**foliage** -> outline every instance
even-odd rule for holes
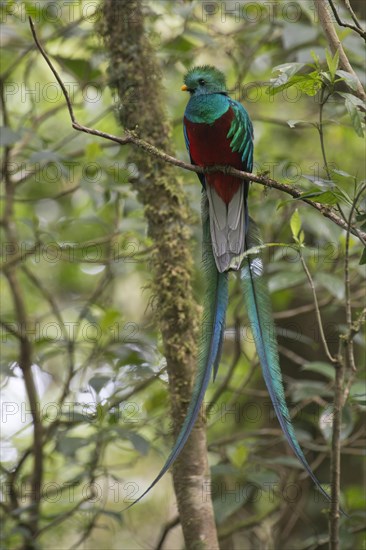
[[[26,339],[31,344],[31,372],[39,398],[39,418],[43,426],[44,459],[38,543],[40,548],[71,548],[88,540],[96,548],[121,548],[121,540],[132,540],[130,547],[145,548],[157,539],[175,509],[166,478],[142,504],[123,515],[120,510],[150,482],[170,449],[165,363],[156,322],[156,298],[151,292],[151,240],[147,237],[143,211],[134,189],[145,184],[139,166],[128,164],[126,148],[72,130],[63,96],[33,43],[26,15],[33,15],[38,33],[58,68],[70,94],[79,121],[119,136],[114,99],[107,85],[106,55],[93,27],[100,16],[87,0],[68,6],[63,2],[8,2],[2,6],[4,47],[1,74],[4,121],[1,137],[4,150],[3,226],[2,333],[3,437],[3,511],[7,520],[3,533],[3,548],[26,548],[32,516],[32,416],[18,356]],[[147,36],[160,58],[166,90],[166,109],[175,126],[172,138],[177,157],[187,159],[181,125],[186,96],[179,92],[183,73],[192,64],[212,63],[226,73],[233,98],[244,101],[255,127],[255,171],[300,188],[302,197],[331,207],[365,231],[364,177],[363,114],[352,75],[339,68],[338,55],[331,55],[309,2],[239,2],[240,11],[228,2],[165,1],[148,3]],[[301,258],[309,269],[318,301],[328,350],[333,357],[338,354],[340,338],[353,328],[357,374],[347,367],[345,385],[348,395],[342,422],[342,502],[354,515],[347,527],[343,517],[341,534],[345,548],[362,547],[358,524],[364,516],[360,479],[365,405],[364,344],[357,322],[362,306],[365,251],[357,238],[345,232],[302,201],[252,183],[249,197],[251,214],[261,228],[268,246],[265,252],[281,354],[281,362],[298,437],[321,480],[328,481],[334,374],[316,319],[313,295]],[[327,519],[320,500],[283,441],[261,377],[237,282],[233,278],[222,362],[217,381],[210,389],[206,405],[213,481],[212,490],[220,542],[234,548],[309,548],[327,541]],[[196,175],[175,169],[190,202],[195,295],[199,302],[204,284],[200,267],[200,189]],[[341,36],[353,68],[362,69],[362,42],[347,29]],[[169,548],[182,547],[180,531],[169,533]],[[24,306],[25,316],[13,305],[18,294]],[[351,327],[345,312],[348,298],[352,306]],[[125,101],[135,101],[133,89]],[[120,15],[134,21],[132,12]],[[344,266],[349,267],[348,286]]]

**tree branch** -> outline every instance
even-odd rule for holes
[[[328,41],[332,54],[334,55],[338,49],[339,53],[339,63],[343,70],[353,75],[357,83],[357,88],[354,92],[358,97],[364,101],[366,100],[366,93],[357,75],[351,65],[343,48],[343,46],[337,35],[336,31],[330,16],[326,0],[314,0],[315,5],[321,25]]]
[[[220,171],[238,177],[239,179],[251,181],[267,187],[276,189],[304,202],[317,210],[324,216],[343,229],[347,231],[348,226],[347,222],[337,215],[334,209],[323,204],[301,197],[302,192],[293,186],[287,185],[262,175],[258,175],[243,171],[238,170],[232,167],[224,166],[211,166],[205,168],[187,163],[170,155],[159,149],[150,143],[138,137],[135,132],[125,130],[123,138],[111,134],[87,127],[81,124],[76,120],[70,98],[61,78],[38,39],[32,19],[30,17],[30,25],[33,36],[38,48],[54,75],[61,88],[67,104],[73,128],[78,131],[97,136],[117,143],[123,145],[131,144],[145,151],[150,155],[160,159],[169,164],[200,174]],[[351,226],[350,232],[364,243],[366,242],[366,232],[359,230],[355,226]]]

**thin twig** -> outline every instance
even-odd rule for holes
[[[336,367],[336,373],[333,412],[332,434],[331,453],[331,504],[329,524],[330,544],[329,543],[330,550],[339,550],[339,530],[340,508],[340,474],[341,468],[340,464],[341,454],[341,443],[340,439],[341,433],[342,411],[343,392],[344,372],[344,363],[339,357],[339,361]]]
[[[330,539],[329,544],[330,550],[339,550],[340,546],[339,537],[340,502],[341,440],[342,409],[345,401],[346,390],[344,389],[345,367],[345,360],[339,351],[337,359],[333,413],[332,445],[331,454],[331,480],[332,484],[331,489],[331,506],[329,530],[330,534]],[[344,272],[346,303],[346,322],[349,329],[348,332],[349,338],[341,335],[340,342],[340,349],[344,346],[346,346],[347,359],[348,365],[351,369],[351,381],[356,371],[353,350],[353,335],[351,338],[352,318],[349,266],[349,254],[350,230],[348,229],[346,239]],[[348,227],[350,227],[352,217],[358,201],[365,188],[363,184],[355,197],[350,212],[348,220]]]
[[[304,259],[302,252],[300,247],[299,251],[300,255],[300,259],[305,273],[309,282],[312,291],[313,297],[315,310],[318,324],[320,335],[324,350],[330,362],[333,364],[337,361],[332,355],[329,350],[328,346],[324,332],[323,327],[319,306],[316,293],[314,282]]]
[[[353,31],[357,33],[366,41],[366,33],[362,28],[357,19],[349,3],[348,2],[348,6],[345,0],[345,2],[351,13],[352,19],[356,22],[356,26],[351,24],[345,23],[341,20],[332,0],[328,0],[329,3],[336,20],[339,25],[348,28],[352,29]]]
[[[155,548],[155,550],[162,550],[165,540],[170,531],[178,525],[180,524],[180,519],[179,515],[178,515],[166,523]]]
[[[344,273],[345,291],[346,322],[350,330],[352,326],[352,312],[351,299],[350,284],[349,261],[350,233],[349,229],[346,234],[345,253]],[[343,341],[347,347],[348,364],[352,371],[356,373],[356,368],[354,358],[353,341],[353,337]],[[366,188],[366,184],[362,184],[353,201],[348,220],[348,227],[351,227],[352,218],[358,201],[363,194]]]
[[[334,209],[317,202],[302,197],[302,192],[293,186],[287,185],[267,177],[238,170],[232,167],[224,166],[211,166],[205,168],[187,163],[164,152],[140,138],[133,132],[126,130],[124,136],[120,137],[85,126],[77,122],[73,110],[70,98],[66,89],[60,77],[38,39],[32,20],[30,18],[30,23],[33,36],[40,52],[51,69],[62,90],[70,115],[72,126],[75,130],[110,140],[121,145],[132,144],[144,150],[150,155],[154,156],[170,164],[177,166],[186,170],[201,174],[220,171],[230,175],[236,176],[240,179],[255,182],[267,187],[277,189],[290,195],[295,199],[299,199],[308,204],[317,210],[325,217],[329,219],[343,229],[347,230],[347,223],[335,213]],[[366,232],[360,230],[353,226],[350,232],[359,238],[366,240]]]
[[[350,372],[344,388],[342,387],[343,391],[341,405],[342,407],[347,399],[357,370],[355,364],[353,340],[356,334],[360,331],[361,327],[365,321],[366,313],[366,308],[364,307],[355,323],[352,320],[352,310],[350,286],[349,259],[350,231],[347,231],[346,239],[344,271],[345,293],[345,299],[346,321],[348,328],[347,334],[342,335],[340,342],[346,347],[347,361]],[[357,203],[362,196],[366,188],[366,183],[360,187],[360,188],[354,199],[349,215],[348,222],[349,228],[351,223],[354,212],[357,207]]]
[[[67,90],[57,72],[53,66],[46,53],[39,41],[36,33],[33,21],[31,17],[29,17],[29,20],[32,34],[37,47],[42,54],[46,62],[50,68],[59,84],[62,90],[64,96],[66,100],[70,116],[73,123],[76,122],[71,103],[68,94]]]
[[[358,20],[358,19],[353,10],[350,4],[349,0],[344,0],[344,2],[348,10],[350,11],[351,15],[352,18],[358,28],[362,30],[362,27]]]
[[[324,141],[323,120],[323,113],[324,107],[330,95],[329,93],[324,99],[324,94],[326,89],[323,84],[320,95],[319,119],[319,123],[317,127],[319,134],[321,148],[324,165],[325,170],[329,181],[331,179],[331,175],[328,164],[326,154]]]

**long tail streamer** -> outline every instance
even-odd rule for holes
[[[210,224],[208,214],[208,202],[206,192],[202,191],[203,256],[203,263],[206,285],[202,329],[200,342],[197,372],[186,417],[174,446],[163,467],[157,476],[141,496],[129,505],[126,510],[141,500],[156,484],[160,480],[180,454],[192,430],[200,410],[211,375],[216,373],[220,359],[228,297],[228,273],[218,273],[212,251],[212,246],[210,232]]]
[[[286,402],[278,355],[277,342],[271,308],[271,304],[266,283],[263,277],[263,267],[261,255],[255,252],[255,248],[262,244],[259,230],[254,221],[250,218],[248,231],[246,237],[246,250],[254,249],[254,253],[244,257],[241,272],[241,283],[248,316],[251,327],[265,382],[279,422],[286,438],[290,446],[324,497],[330,502],[330,496],[323,488],[307,461],[299,444],[293,428],[289,411]]]

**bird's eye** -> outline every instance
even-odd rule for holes
[[[202,78],[198,80],[198,83],[201,85],[205,85],[205,83],[206,83],[204,79],[202,79]]]

